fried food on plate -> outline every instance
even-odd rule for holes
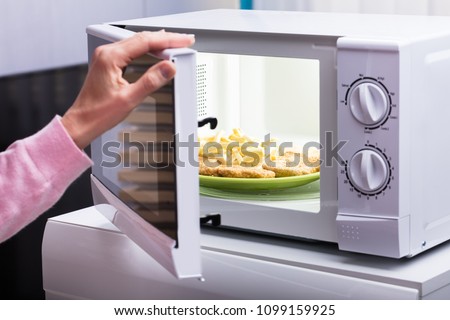
[[[245,167],[238,165],[230,167],[225,166],[221,166],[217,168],[218,175],[222,177],[243,178],[275,178],[275,173],[271,171],[263,169],[262,166],[252,167]]]
[[[319,151],[315,148],[310,148],[307,153],[307,157],[305,160],[305,155],[300,152],[300,151],[292,149],[290,150],[286,150],[283,155],[279,155],[273,160],[267,161],[263,164],[263,168],[267,170],[273,171],[277,177],[282,177],[299,176],[307,174],[315,173],[320,171],[320,155]]]
[[[243,178],[275,178],[275,173],[271,171],[263,169],[262,166],[250,167],[245,167],[240,165],[228,166],[218,163],[220,162],[209,160],[205,165],[205,159],[200,156],[199,163],[199,173],[202,175],[222,177]]]
[[[270,147],[266,143],[272,144],[276,140],[264,141],[262,142],[249,137],[243,133],[241,129],[233,129],[233,131],[227,138],[222,130],[214,135],[207,137],[200,137],[199,160],[199,173],[202,175],[222,177],[247,178],[267,178],[299,176],[320,171],[320,154],[318,149],[310,147],[304,155],[298,147],[287,148],[275,147],[265,148]]]

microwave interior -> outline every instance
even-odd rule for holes
[[[243,141],[250,141],[260,143],[271,141],[270,147],[265,150],[267,156],[277,150],[293,148],[307,153],[310,147],[320,149],[320,62],[315,59],[303,59],[299,58],[198,52],[197,57],[197,78],[198,118],[217,118],[217,126],[214,130],[207,126],[200,127],[198,131],[199,140],[213,141],[239,139],[239,135],[245,137]],[[227,207],[231,201],[233,208],[237,202],[244,204],[316,213],[320,212],[320,184],[318,180],[298,187],[285,187],[281,181],[279,186],[270,186],[252,189],[247,189],[244,181],[242,187],[237,186],[230,190],[219,186],[205,187],[200,183],[201,193],[204,197],[228,200],[211,206]],[[200,145],[200,156],[206,154],[211,147]],[[201,208],[204,214],[211,213],[205,208]],[[213,212],[218,212],[218,207],[209,209]]]
[[[217,118],[217,126],[213,131],[208,125],[198,128],[199,140],[216,135],[228,137],[234,133],[234,129],[258,141],[275,140],[275,147],[291,146],[305,153],[320,150],[320,170],[317,179],[306,184],[292,185],[283,184],[280,178],[280,185],[264,187],[264,181],[254,188],[246,186],[246,181],[231,190],[218,184],[204,185],[202,180],[209,180],[200,175],[200,212],[201,216],[220,215],[220,225],[224,228],[233,228],[285,237],[304,238],[337,243],[335,222],[337,211],[337,162],[326,157],[324,150],[333,146],[336,139],[336,99],[336,45],[338,37],[279,34],[275,35],[240,32],[212,32],[201,30],[173,30],[178,31],[196,33],[196,42],[194,48],[197,52],[197,75],[198,119]],[[282,180],[297,180],[296,176]]]

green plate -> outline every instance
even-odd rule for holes
[[[302,200],[320,199],[320,180],[316,180],[300,186],[288,188],[266,190],[248,189],[241,190],[237,189],[233,190],[220,189],[200,186],[200,194],[204,196],[224,199],[237,200],[275,201]]]
[[[299,176],[275,178],[234,178],[222,177],[206,176],[200,175],[200,186],[205,187],[223,190],[234,190],[236,191],[249,190],[253,191],[258,190],[277,190],[298,187],[312,182],[320,178],[320,172]]]
[[[320,172],[311,174],[299,176],[278,178],[235,178],[204,176],[200,175],[200,194],[207,196],[225,199],[253,200],[274,201],[315,199],[320,197],[320,182],[319,184]]]

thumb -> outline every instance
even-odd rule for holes
[[[136,82],[130,84],[129,89],[129,99],[132,103],[131,108],[133,108],[143,100],[147,96],[153,92],[157,90],[169,82],[175,76],[176,70],[174,63],[170,61],[165,60],[161,61],[147,70]]]

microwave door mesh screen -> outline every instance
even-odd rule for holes
[[[116,150],[117,165],[103,168],[103,174],[106,178],[109,189],[143,219],[171,238],[177,241],[176,175],[173,146],[175,130],[174,115],[174,85],[173,81],[145,98],[142,102],[122,123],[112,130],[108,135],[104,135],[104,143],[108,140],[116,142],[120,147]],[[124,71],[124,78],[131,83],[135,82],[145,71],[160,60],[147,55],[133,61]]]

